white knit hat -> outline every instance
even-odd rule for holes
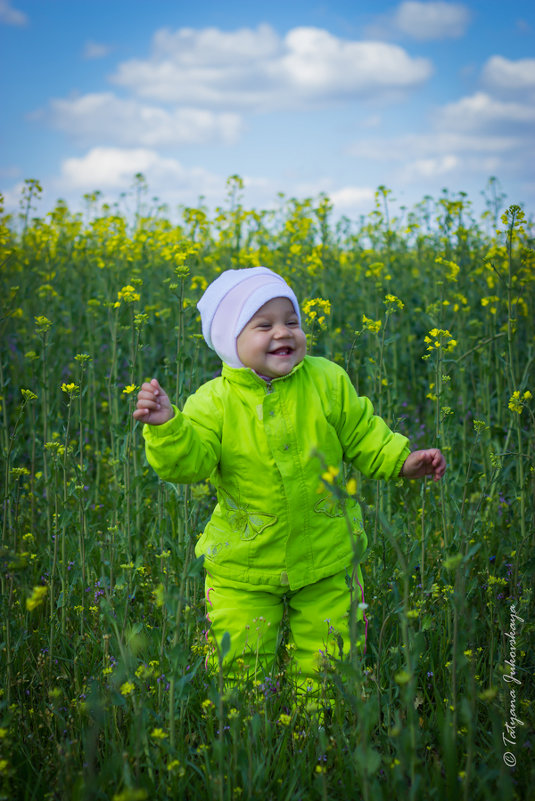
[[[225,271],[207,287],[197,306],[201,316],[203,335],[209,347],[214,350],[225,363],[232,367],[244,367],[238,356],[236,345],[236,339],[253,315],[268,301],[278,297],[285,297],[291,301],[300,322],[300,313],[298,301],[293,291],[281,277],[265,266]]]

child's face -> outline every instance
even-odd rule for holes
[[[267,377],[274,378],[288,374],[306,355],[306,337],[300,326],[298,318],[290,299],[279,297],[269,301],[260,308],[246,325],[237,338],[236,343],[238,356],[244,365]]]

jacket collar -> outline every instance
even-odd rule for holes
[[[222,372],[222,376],[232,382],[251,387],[257,386],[265,387],[268,382],[262,378],[251,368],[248,367],[234,368],[223,362]],[[296,365],[288,374],[270,380],[268,384],[282,382],[288,379],[299,370],[300,370],[308,356],[305,356],[303,360]]]

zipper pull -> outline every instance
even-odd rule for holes
[[[267,382],[266,385],[266,394],[271,394],[273,390],[272,384],[271,382]]]

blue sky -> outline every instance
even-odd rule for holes
[[[17,210],[23,179],[37,178],[45,191],[38,211],[45,214],[61,196],[75,210],[81,209],[83,195],[98,189],[112,203],[131,188],[134,173],[143,172],[153,196],[171,207],[195,204],[201,195],[211,207],[225,201],[227,176],[238,174],[245,180],[245,206],[274,207],[279,191],[296,198],[328,193],[338,213],[353,217],[372,210],[375,189],[382,184],[390,188],[396,203],[411,207],[426,195],[438,198],[443,190],[467,192],[477,212],[483,207],[482,193],[490,176],[497,176],[508,203],[520,203],[531,213],[535,206],[535,5],[532,0],[451,2],[279,1],[262,3],[162,0],[0,0],[0,63],[1,75],[0,187],[8,210]]]

